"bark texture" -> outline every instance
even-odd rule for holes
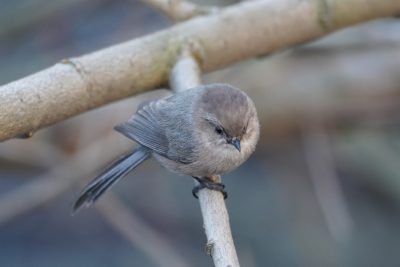
[[[219,69],[248,58],[265,55],[289,46],[306,42],[338,29],[361,22],[381,17],[392,16],[400,13],[400,0],[254,0],[237,4],[206,16],[197,17],[162,31],[76,58],[67,59],[49,68],[24,78],[0,87],[0,141],[19,136],[25,135],[83,112],[117,100],[165,85],[171,68],[182,47],[188,45],[199,62],[203,73]]]

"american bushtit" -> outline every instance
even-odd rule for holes
[[[202,188],[207,188],[220,191],[226,196],[223,184],[212,182],[208,177],[225,173],[234,169],[243,163],[254,150],[259,136],[259,122],[253,101],[243,91],[226,84],[211,84],[193,88],[158,100],[142,104],[129,121],[115,127],[115,130],[140,144],[140,146],[128,154],[121,157],[85,187],[73,207],[75,211],[83,206],[88,206],[94,202],[110,187],[145,160],[152,156],[170,171],[194,177],[200,184],[192,190],[194,195]]]

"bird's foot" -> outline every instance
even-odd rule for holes
[[[211,181],[208,177],[201,177],[203,178],[196,177],[192,177],[195,179],[199,182],[199,185],[197,185],[193,188],[192,193],[195,198],[198,198],[198,193],[201,189],[206,188],[210,190],[218,191],[222,193],[224,197],[224,199],[226,199],[228,195],[226,191],[225,190],[225,186],[223,183],[219,183]]]

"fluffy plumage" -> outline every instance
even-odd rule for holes
[[[115,127],[117,131],[140,144],[140,147],[131,154],[122,158],[109,167],[84,189],[73,208],[78,209],[82,206],[91,204],[113,184],[132,170],[151,155],[170,171],[190,176],[203,177],[225,173],[234,169],[244,162],[254,150],[259,137],[259,124],[255,107],[251,99],[243,91],[226,84],[212,84],[193,88],[177,94],[154,101],[149,102],[141,106],[129,121]]]

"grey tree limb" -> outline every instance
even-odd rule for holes
[[[0,197],[0,224],[8,222],[16,217],[50,202],[59,197],[80,181],[82,177],[90,176],[98,166],[105,165],[111,156],[117,156],[122,148],[116,145],[115,135],[107,134],[86,147],[81,149],[73,157],[69,157],[63,152],[53,147],[53,155],[58,153],[57,157],[62,159],[60,162],[51,168],[44,174],[5,194]],[[186,258],[175,249],[169,245],[164,236],[156,231],[144,222],[132,209],[128,209],[124,203],[112,192],[108,192],[105,200],[98,203],[94,206],[100,211],[102,216],[125,238],[135,247],[143,251],[148,257],[152,261],[159,266],[189,267],[190,265]],[[104,149],[107,149],[107,153],[102,153]],[[47,161],[41,163],[46,165]]]
[[[203,73],[219,69],[245,59],[265,55],[292,45],[300,44],[325,35],[333,31],[368,20],[400,14],[400,0],[254,0],[243,2],[207,16],[197,17],[162,31],[123,43],[76,58],[67,59],[47,69],[0,87],[0,141],[29,133],[108,103],[157,88],[167,83],[170,70],[183,45],[189,41]]]
[[[192,265],[181,255],[179,250],[174,249],[163,236],[152,228],[133,210],[126,205],[115,195],[110,192],[107,195],[105,200],[99,203],[96,207],[105,219],[124,237],[136,248],[140,248],[148,257],[153,262],[159,266],[188,267]]]
[[[204,188],[198,194],[199,202],[203,219],[203,224],[207,238],[206,252],[211,256],[216,267],[224,267],[228,266],[235,267],[240,267],[232,235],[229,221],[229,217],[222,193]],[[189,49],[184,49],[172,69],[170,77],[170,86],[173,91],[177,93],[201,84],[200,73],[200,68],[196,60]],[[221,176],[215,176],[211,178],[216,182],[221,182]],[[197,185],[197,180],[194,184]]]

